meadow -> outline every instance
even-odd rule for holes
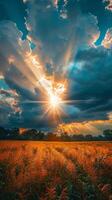
[[[112,142],[47,142],[25,141],[0,141],[0,200],[112,200]]]

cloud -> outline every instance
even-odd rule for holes
[[[112,112],[108,112],[107,114],[110,121],[111,119],[112,121]]]
[[[0,22],[0,97],[2,98],[0,102],[0,114],[1,124],[8,126],[46,128],[56,126],[58,122],[51,124],[51,116],[45,115],[44,114],[46,107],[37,103],[39,100],[46,98],[45,85],[49,85],[49,81],[53,74],[57,75],[54,79],[58,80],[62,79],[67,80],[68,87],[66,93],[67,100],[71,102],[62,106],[65,113],[61,115],[64,122],[92,120],[96,120],[100,119],[105,120],[109,118],[112,108],[112,92],[111,88],[112,82],[112,75],[111,68],[112,64],[111,33],[111,28],[108,30],[103,42],[102,41],[102,46],[96,47],[94,43],[98,39],[100,32],[98,26],[98,21],[96,17],[89,12],[82,12],[79,1],[63,1],[63,5],[57,1],[49,0],[45,1],[41,0],[37,1],[32,0],[24,1],[27,6],[27,12],[26,25],[29,32],[26,40],[22,40],[22,32],[18,30],[17,25],[10,21],[4,21]],[[31,48],[31,44],[37,45],[35,48]]]
[[[21,93],[24,93],[25,90],[25,93],[29,91],[29,99],[31,96],[31,92],[33,97],[34,93],[36,96],[35,90],[36,84],[38,79],[37,78],[35,66],[31,63],[30,58],[31,53],[32,53],[29,45],[29,41],[27,40],[23,40],[21,39],[22,35],[23,34],[19,31],[14,23],[9,21],[4,21],[0,22],[0,70],[1,76],[4,76],[4,79],[8,86],[16,90],[19,94],[25,96]],[[28,99],[28,95],[27,93],[27,97]],[[23,92],[22,90],[23,88]]]
[[[68,88],[69,93],[68,95],[71,100],[75,100],[72,104],[78,108],[79,108],[81,112],[80,113],[79,120],[84,119],[107,119],[107,112],[112,109],[112,91],[111,87],[112,83],[112,73],[111,71],[112,61],[111,57],[112,51],[111,49],[105,49],[105,48],[101,46],[96,48],[91,48],[84,50],[79,51],[76,56],[75,59],[74,63],[68,67],[69,89]]]
[[[86,135],[90,134],[96,136],[94,135],[98,135],[102,134],[105,129],[112,129],[112,120],[96,120],[94,121],[86,121],[79,123],[81,122],[75,122],[63,124],[61,124],[57,127],[57,131],[63,133],[61,132],[65,132],[72,135],[78,135],[83,134],[81,135]]]
[[[37,100],[39,95],[39,90],[37,94],[36,89],[36,87],[38,79],[37,78],[34,69],[33,63],[29,62],[28,64],[28,58],[30,59],[29,55],[31,54],[31,49],[30,49],[28,40],[21,40],[22,34],[18,29],[14,23],[9,21],[3,21],[1,22],[0,23],[0,77],[1,75],[0,84],[0,96],[1,100],[0,105],[0,113],[1,125],[4,124],[7,126],[19,126],[17,125],[21,122],[23,111],[25,106],[22,105],[22,102],[26,100]],[[26,117],[28,113],[27,110],[25,110],[26,115]],[[25,117],[24,115],[24,119],[25,121]]]
[[[13,97],[17,97],[19,95],[13,90],[8,90],[0,89],[0,95],[3,95],[8,97],[13,96]]]
[[[43,116],[46,108],[42,105],[38,104],[38,100],[43,99],[45,100],[46,96],[45,89],[39,80],[46,75],[43,70],[37,55],[30,49],[29,42],[28,40],[21,40],[22,34],[15,24],[9,21],[2,21],[0,24],[0,72],[1,76],[0,83],[0,94],[1,102],[0,111],[1,125],[8,126],[20,126],[24,127],[25,126],[42,128],[51,126],[51,122],[50,121],[49,116]],[[56,123],[52,124],[52,127]]]
[[[102,44],[104,47],[110,49],[108,48],[112,48],[112,28],[111,28],[107,30],[104,40],[103,39]]]
[[[102,1],[107,2],[107,4],[106,9],[112,11],[112,0],[104,0]]]
[[[65,3],[61,5],[58,1],[43,1],[39,0],[41,1],[31,1],[29,2],[28,13],[29,13],[26,24],[29,28],[30,26],[30,31],[28,36],[37,46],[36,50],[35,50],[40,57],[40,58],[44,60],[44,64],[46,67],[46,63],[48,63],[53,66],[53,68],[54,72],[63,71],[63,67],[65,67],[74,57],[76,53],[78,48],[82,48],[87,47],[93,45],[96,40],[98,39],[99,35],[99,30],[97,24],[97,18],[91,14],[90,13],[86,14],[83,14],[80,9],[78,1],[74,1],[70,3],[68,2],[70,1],[64,1]],[[65,13],[66,11],[66,17],[62,17],[62,10],[63,8]],[[73,13],[73,9],[74,7],[74,11]]]
[[[0,118],[1,122],[0,120],[1,125],[8,126],[10,123],[10,117],[13,116],[13,117],[15,116],[19,116],[21,114],[21,110],[18,104],[19,98],[18,94],[14,91],[13,90],[9,90],[1,89],[0,92]],[[12,121],[11,126],[14,126]]]
[[[2,75],[0,75],[0,80],[4,79],[4,76]]]

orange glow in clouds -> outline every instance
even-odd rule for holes
[[[41,100],[37,101],[39,100],[33,102],[33,101],[30,103],[37,103],[44,104],[45,109],[45,113],[41,116],[44,117],[47,113],[48,115],[50,114],[56,116],[58,113],[58,116],[61,115],[61,111],[60,113],[61,108],[61,104],[63,104],[64,103],[63,96],[65,92],[66,88],[66,85],[64,81],[55,80],[55,75],[49,76],[46,74],[46,70],[43,63],[39,59],[37,55],[29,54],[27,54],[27,58],[25,60],[26,63],[29,68],[30,68],[36,79],[35,86],[35,88],[38,88],[42,95],[41,96]]]

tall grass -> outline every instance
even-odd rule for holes
[[[16,142],[12,141],[8,142],[2,142],[1,140],[0,145],[0,200],[112,200],[112,144],[104,142],[89,142],[80,143],[76,142],[70,143],[53,142],[55,143],[47,142]]]

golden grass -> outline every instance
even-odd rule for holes
[[[66,200],[112,200],[112,143],[106,142],[52,142],[14,141],[0,141],[0,200]]]

